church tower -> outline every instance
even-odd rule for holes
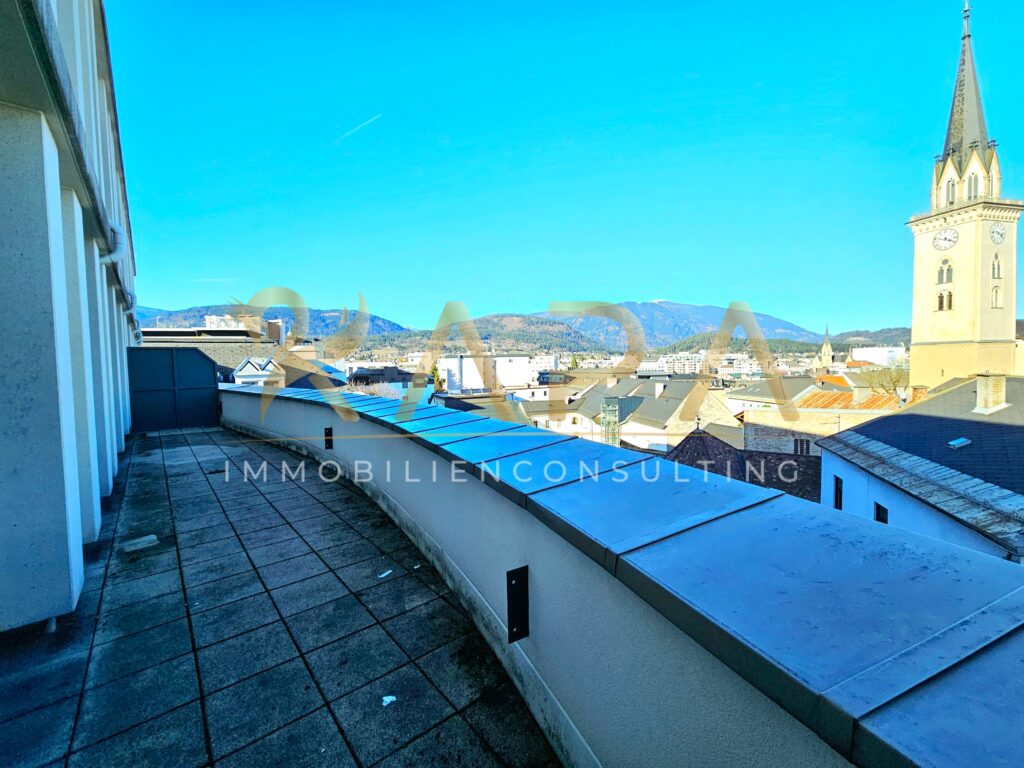
[[[815,370],[829,369],[834,361],[834,355],[830,340],[830,336],[827,325],[822,346],[818,354],[815,358],[813,363]]]
[[[944,150],[937,158],[932,181],[930,212],[913,217],[908,223],[915,237],[914,278],[910,384],[933,387],[949,379],[981,373],[1015,373],[1016,268],[1017,223],[1024,208],[1023,202],[1001,198],[1001,179],[996,144],[988,136],[975,68],[970,27],[970,5],[966,4],[963,16],[962,48]]]

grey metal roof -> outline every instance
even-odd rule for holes
[[[1024,495],[1024,377],[1007,377],[1006,396],[1010,406],[989,415],[973,413],[977,401],[976,384],[974,378],[895,413],[854,427],[852,431],[910,454]],[[971,444],[958,449],[949,448],[948,442],[962,437],[969,438]]]
[[[642,389],[641,393],[645,395],[643,402],[629,417],[626,421],[635,422],[656,428],[664,429],[669,421],[682,407],[686,398],[691,393],[696,383],[693,379],[688,381],[669,381],[664,384],[664,389],[658,397],[654,394],[656,383],[652,382],[647,383],[647,389]]]
[[[585,392],[578,400],[573,403],[579,413],[591,419],[595,418],[600,414],[605,397],[625,397],[631,395],[646,382],[630,378],[619,381],[611,387],[602,382],[595,385]]]
[[[1019,760],[1020,726],[1024,719],[1024,678],[1020,674],[1024,621],[1024,567],[975,551],[714,475],[634,452],[592,447],[575,438],[545,445],[508,444],[517,451],[488,464],[484,482],[518,504],[625,585],[703,647],[802,722],[839,753],[861,765],[1010,765]],[[512,483],[505,472],[491,473],[492,466],[535,455],[571,462],[595,457],[603,470],[594,477],[573,478],[560,485]],[[481,441],[480,456],[492,453],[498,441],[488,434],[522,428],[486,419],[460,426],[464,434],[426,442],[422,431],[413,438],[438,454],[468,453],[473,442]],[[259,395],[256,387],[221,387],[222,394]],[[372,421],[381,404],[356,405]],[[377,420],[383,426],[404,436],[403,425]],[[637,463],[612,469],[618,457]],[[309,407],[326,407],[313,399]]]
[[[745,387],[726,391],[725,397],[733,399],[778,402],[775,386],[781,386],[783,402],[789,401],[797,397],[816,384],[813,376],[784,376],[777,379],[765,379],[751,384]],[[781,384],[775,384],[776,380]]]

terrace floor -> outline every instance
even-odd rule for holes
[[[559,763],[504,671],[442,579],[384,513],[349,484],[321,482],[310,462],[305,482],[280,477],[282,460],[294,468],[302,459],[281,449],[220,429],[155,432],[129,441],[113,495],[105,503],[102,541],[88,547],[85,590],[74,613],[61,618],[52,635],[36,625],[0,635],[0,754],[4,766],[285,766],[545,766]],[[278,471],[257,482],[243,480],[241,462],[265,460]],[[159,542],[131,553],[123,545],[153,533]]]

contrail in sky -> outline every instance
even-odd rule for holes
[[[369,119],[338,137],[330,142],[328,146],[332,146],[349,136],[372,123],[381,117],[382,113]]]

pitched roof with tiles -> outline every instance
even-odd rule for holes
[[[885,393],[870,393],[858,400],[857,395],[853,390],[848,389],[844,391],[818,391],[809,393],[798,399],[795,403],[795,408],[813,410],[826,409],[876,411],[888,411],[895,410],[900,407],[901,401],[898,396]]]
[[[814,501],[819,500],[820,488],[821,459],[817,456],[803,456],[738,449],[704,430],[696,429],[666,455],[667,459],[715,474],[769,488]]]

